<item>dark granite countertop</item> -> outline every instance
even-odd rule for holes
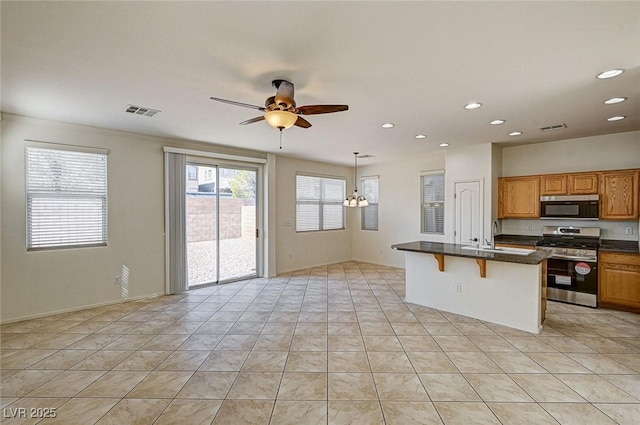
[[[632,241],[610,240],[601,240],[600,247],[600,252],[616,252],[623,253],[640,254],[640,246],[638,241]]]
[[[391,246],[392,249],[422,253],[439,254],[476,259],[484,259],[494,261],[514,263],[529,265],[535,265],[540,264],[551,255],[546,251],[537,251],[527,256],[479,251],[462,249],[463,245],[454,244],[419,241],[414,242],[395,244]]]
[[[498,243],[507,244],[524,245],[535,246],[537,242],[541,240],[543,236],[527,235],[511,235],[504,234],[500,235],[495,235],[495,242]]]

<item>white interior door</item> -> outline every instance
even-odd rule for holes
[[[481,190],[481,181],[475,180],[454,183],[455,189],[454,195],[455,203],[455,227],[454,231],[456,244],[463,244],[484,243],[483,224],[483,200]]]

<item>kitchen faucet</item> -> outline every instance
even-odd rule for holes
[[[491,239],[490,241],[485,238],[485,244],[490,245],[491,249],[495,249],[495,235],[499,232],[498,225],[498,221],[494,220],[492,224],[492,230]]]

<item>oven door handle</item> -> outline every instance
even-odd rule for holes
[[[575,256],[561,255],[553,254],[550,258],[561,259],[578,261],[591,262],[596,263],[597,261],[597,257],[585,257]]]

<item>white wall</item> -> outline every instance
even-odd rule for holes
[[[640,131],[629,132],[573,139],[519,146],[505,147],[502,153],[502,177],[541,174],[572,172],[606,170],[633,168],[640,168]]]
[[[455,182],[469,180],[480,180],[482,184],[483,198],[482,214],[483,234],[479,236],[481,243],[485,238],[489,240],[491,233],[491,224],[496,215],[492,215],[494,195],[494,181],[498,177],[494,175],[496,170],[493,164],[496,153],[492,145],[488,143],[459,148],[447,149],[446,162],[445,186],[446,194],[445,201],[447,208],[445,213],[447,218],[446,231],[447,241],[453,243],[455,239],[454,234],[455,217],[454,200]]]
[[[266,157],[266,155],[200,143],[192,143],[4,114],[2,124],[1,217],[2,223],[1,318],[2,322],[121,300],[121,287],[112,283],[124,266],[130,270],[129,297],[138,297],[164,293],[164,188],[162,147],[166,145],[225,153]],[[108,247],[26,252],[24,143],[25,139],[108,149]]]
[[[441,242],[445,240],[445,236],[420,234],[420,175],[421,171],[441,170],[445,168],[445,150],[435,152],[403,160],[366,166],[359,164],[358,171],[359,179],[363,176],[379,176],[379,225],[377,231],[361,231],[361,218],[359,210],[354,211],[353,240],[353,259],[356,260],[397,267],[404,267],[404,253],[390,249],[391,244],[420,240]]]
[[[346,230],[296,233],[296,173],[300,172],[332,177],[347,178],[347,195],[353,191],[352,168],[330,164],[295,159],[283,156],[278,156],[277,161],[276,184],[276,265],[278,273],[292,271],[310,267],[351,260],[352,256],[350,227],[353,222],[354,209],[346,209]]]
[[[640,131],[629,132],[535,144],[522,146],[505,147],[502,151],[502,176],[513,176],[539,174],[640,168]],[[638,240],[639,226],[638,221],[609,221],[602,220],[590,222],[561,220],[528,220],[502,219],[502,234],[542,235],[542,226],[556,226],[601,227],[602,239]],[[632,227],[632,235],[624,234],[627,227]]]

